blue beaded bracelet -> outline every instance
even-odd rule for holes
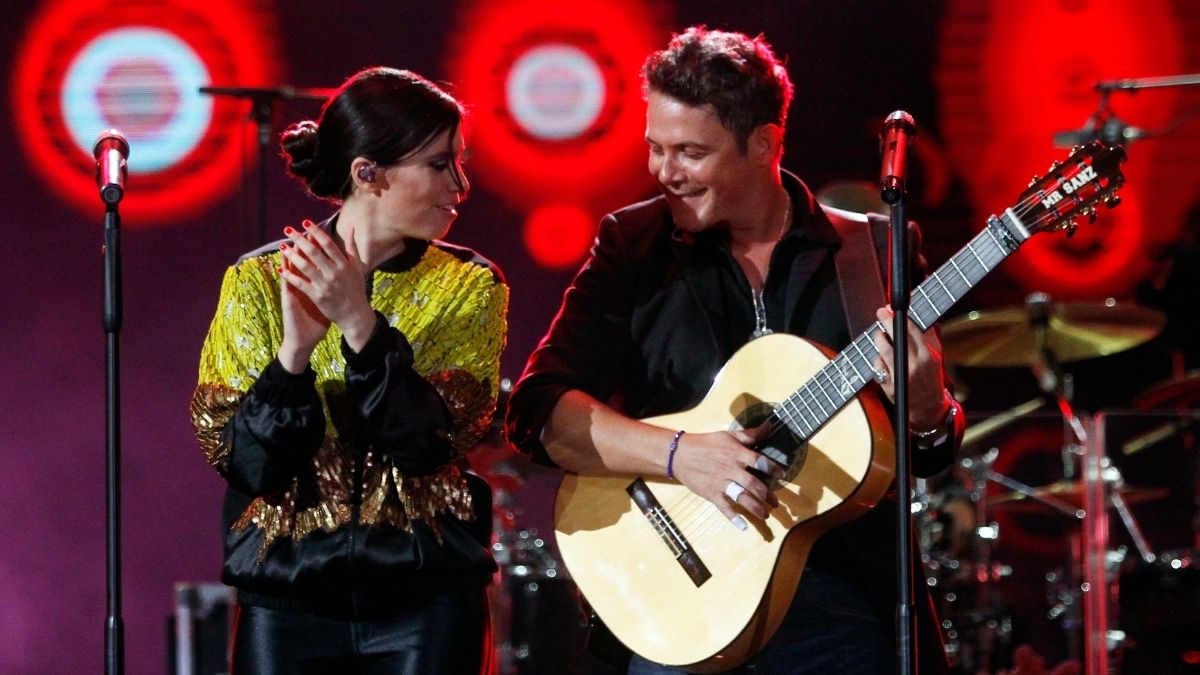
[[[669,446],[669,451],[666,469],[667,478],[673,479],[675,478],[673,472],[673,460],[677,450],[680,439],[685,434],[685,430],[678,430],[675,434]]]

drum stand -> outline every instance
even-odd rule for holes
[[[991,584],[1004,575],[1003,567],[991,560],[992,547],[999,534],[995,523],[990,523],[985,488],[989,480],[1009,490],[1006,500],[1033,500],[1081,525],[1071,536],[1068,570],[1061,578],[1055,574],[1047,575],[1047,581],[1066,584],[1055,592],[1047,618],[1061,619],[1068,638],[1068,655],[1075,657],[1083,653],[1088,675],[1106,675],[1109,657],[1122,640],[1120,631],[1108,631],[1109,587],[1125,554],[1124,548],[1108,551],[1108,509],[1115,511],[1142,560],[1152,562],[1155,558],[1123,495],[1125,488],[1120,472],[1106,457],[1102,428],[1093,438],[1071,405],[1072,377],[1062,371],[1051,339],[1064,340],[1062,327],[1051,329],[1050,320],[1055,310],[1048,295],[1034,292],[1026,300],[1025,315],[1028,323],[1024,334],[1032,338],[1028,364],[1046,399],[1055,403],[1063,418],[1062,480],[1046,486],[1032,487],[995,471],[991,466],[1000,452],[995,447],[982,455],[960,460],[975,513],[972,571],[975,594],[971,616],[995,620]],[[978,425],[980,436],[1008,424],[1040,407],[1042,399],[1035,399]],[[978,662],[963,665],[992,669],[997,633],[991,631],[977,640]],[[1087,357],[1068,351],[1068,360]]]
[[[1083,524],[1078,533],[1071,536],[1071,568],[1067,576],[1072,579],[1077,568],[1081,574],[1050,612],[1051,618],[1064,614],[1064,629],[1068,631],[1069,641],[1074,643],[1075,628],[1082,619],[1085,672],[1091,675],[1108,674],[1109,656],[1119,644],[1122,636],[1119,631],[1108,631],[1109,584],[1125,554],[1124,549],[1112,555],[1108,547],[1108,509],[1113,507],[1144,562],[1153,562],[1155,557],[1122,494],[1123,480],[1118,469],[1106,456],[1102,427],[1092,439],[1071,406],[1072,390],[1070,374],[1064,374],[1046,335],[1051,303],[1048,295],[1035,292],[1026,299],[1034,336],[1033,373],[1044,393],[1054,398],[1064,419],[1063,470],[1063,485],[1079,484],[1081,505],[1073,516]],[[1077,458],[1082,458],[1082,475],[1076,479]],[[1078,597],[1082,597],[1082,618],[1079,611]],[[1063,504],[1051,505],[1061,511]]]

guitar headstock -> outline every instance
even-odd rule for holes
[[[1046,176],[1034,180],[1012,208],[1029,232],[1067,229],[1070,234],[1075,228],[1074,217],[1085,216],[1091,220],[1095,220],[1097,207],[1102,203],[1111,208],[1120,203],[1116,191],[1125,182],[1119,166],[1127,157],[1121,146],[1106,146],[1098,140],[1088,145],[1075,147],[1064,161],[1052,164]]]

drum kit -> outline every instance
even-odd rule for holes
[[[939,609],[947,652],[957,673],[996,672],[1008,666],[1016,643],[1038,643],[1050,656],[1087,664],[1086,672],[1200,672],[1200,558],[1195,553],[1200,542],[1200,517],[1195,516],[1199,462],[1192,433],[1200,420],[1200,372],[1183,373],[1145,389],[1130,400],[1142,415],[1167,421],[1125,438],[1118,451],[1104,452],[1113,442],[1074,411],[1071,375],[1063,365],[1104,364],[1102,359],[1148,343],[1162,331],[1166,318],[1156,310],[1117,301],[1056,303],[1043,294],[1032,294],[1024,306],[972,312],[942,324],[943,359],[955,374],[971,368],[1029,368],[1041,394],[1004,412],[968,425],[960,460],[948,476],[916,481],[913,510],[925,575]],[[1184,456],[1177,465],[1186,469],[1181,510],[1189,511],[1177,521],[1182,548],[1156,551],[1134,511],[1171,500],[1173,490],[1146,473],[1147,485],[1126,483],[1120,466],[1125,458],[1163,445]],[[1045,442],[1047,425],[1061,441],[1050,453],[1029,450],[1030,440]],[[1107,373],[1117,387],[1123,373]],[[1099,627],[1101,640],[1084,639]],[[1106,532],[1110,514],[1114,525],[1111,538]]]

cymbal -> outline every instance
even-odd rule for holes
[[[1045,401],[1042,397],[1038,397],[980,422],[973,422],[969,424],[965,432],[961,443],[962,447],[970,447],[993,432],[1002,429],[1018,419],[1039,409],[1044,405]]]
[[[1108,300],[1094,303],[1053,303],[1047,316],[1046,341],[1055,358],[1062,363],[1109,355],[1129,349],[1155,337],[1166,323],[1162,312],[1129,303]],[[1029,311],[1023,306],[973,312],[945,323],[941,333],[946,363],[962,366],[1012,367],[1032,364],[1035,355],[1036,333]]]
[[[1083,509],[1084,491],[1082,482],[1063,480],[1034,488],[1033,492],[1039,496],[1052,498],[1065,503],[1075,509]],[[1015,512],[1027,512],[1051,510],[1048,506],[1021,492],[1010,491],[988,499],[988,505]],[[1131,505],[1163,498],[1169,494],[1168,488],[1151,488],[1122,485],[1115,489],[1124,499],[1127,505]]]
[[[1193,408],[1200,407],[1200,370],[1194,370],[1178,378],[1171,379],[1155,384],[1137,396],[1134,400],[1136,407],[1144,409],[1149,408],[1169,408],[1186,407]]]

